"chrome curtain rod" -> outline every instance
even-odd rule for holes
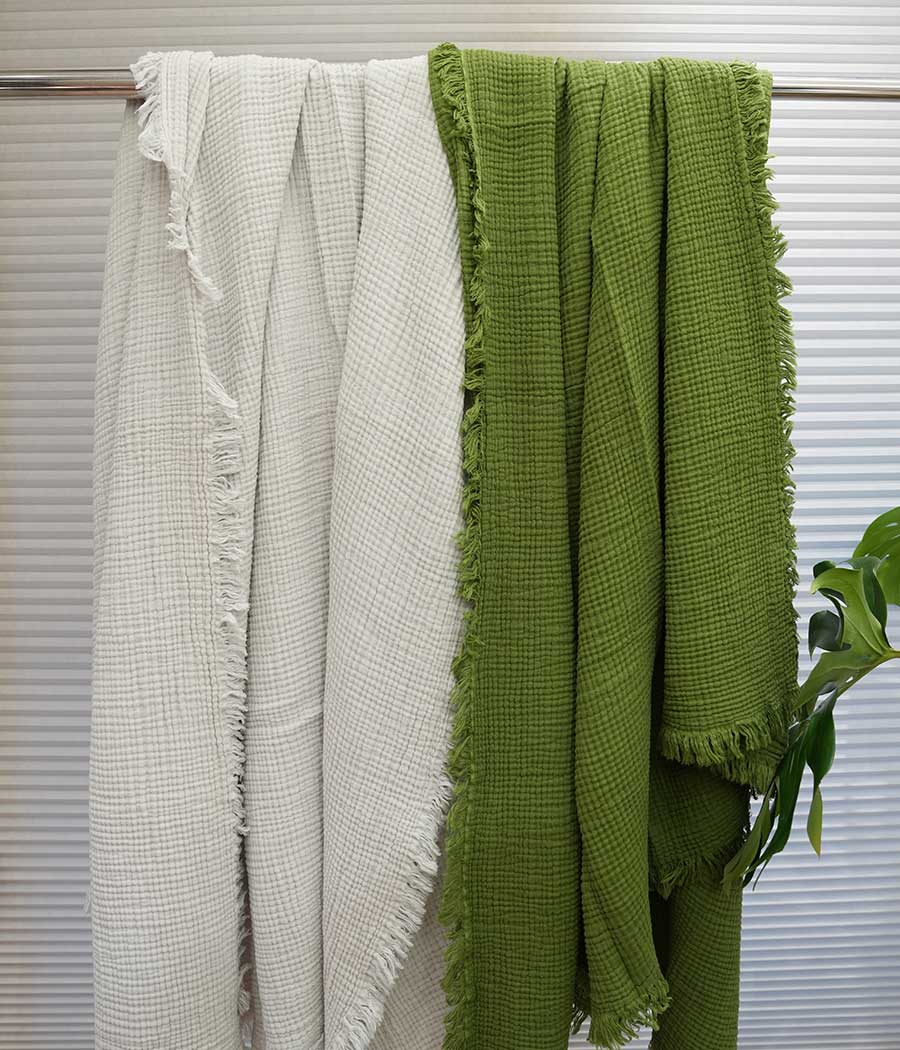
[[[43,98],[50,97],[135,99],[141,97],[135,86],[131,72],[126,69],[73,69],[56,71],[10,71],[0,73],[0,98]],[[792,78],[776,78],[773,87],[773,95],[778,98],[817,98],[891,100],[900,100],[900,82],[882,81],[875,79],[829,79],[807,80]]]

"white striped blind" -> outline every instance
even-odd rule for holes
[[[92,380],[106,221],[121,105],[109,101],[0,102],[0,736],[0,1050],[78,1050],[92,1046],[89,921],[81,910],[86,886],[91,540],[90,503]],[[639,2],[351,3],[120,3],[1,0],[0,67],[123,66],[147,49],[186,47],[343,60],[411,55],[447,37],[465,45],[616,59],[648,59],[661,54],[757,60],[782,76],[900,76],[900,9],[890,2]],[[800,368],[796,430],[797,522],[803,580],[799,606],[805,617],[817,604],[804,596],[813,562],[848,553],[868,520],[900,499],[900,102],[776,101],[772,134],[781,222],[791,245],[785,264],[797,287],[792,300]],[[746,903],[741,1050],[896,1050],[896,990],[900,983],[900,669],[884,668],[846,697],[838,708],[838,759],[826,782],[824,854],[819,861],[803,843],[802,825],[789,852],[773,864]]]

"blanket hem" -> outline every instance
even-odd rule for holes
[[[656,893],[665,900],[669,898],[674,890],[693,881],[703,874],[720,881],[724,865],[731,859],[744,843],[748,829],[744,826],[739,834],[724,846],[710,853],[700,852],[682,859],[671,865],[668,869],[651,873],[651,884]]]
[[[752,201],[760,227],[763,251],[768,269],[771,288],[770,305],[772,334],[777,363],[778,395],[777,399],[778,419],[782,441],[781,457],[781,501],[784,531],[784,550],[787,563],[785,578],[786,602],[791,614],[792,624],[790,644],[796,659],[799,643],[797,628],[798,613],[794,604],[799,578],[796,561],[797,547],[796,532],[792,519],[796,484],[792,476],[792,462],[795,452],[791,439],[797,376],[797,365],[791,315],[783,300],[792,293],[791,280],[778,266],[787,249],[786,237],[773,219],[778,204],[768,184],[774,172],[766,165],[771,156],[768,150],[771,108],[771,74],[744,63],[736,62],[731,64],[745,140],[745,153]],[[784,714],[790,720],[798,687],[795,673],[790,704]]]
[[[480,265],[488,246],[484,231],[484,204],[480,192],[473,130],[469,117],[461,52],[453,44],[442,44],[431,53],[432,90],[435,108],[450,136],[459,144],[471,213],[470,228],[465,229],[460,215],[460,245],[463,262],[464,291],[468,301],[463,386],[470,399],[462,421],[464,529],[456,539],[460,550],[459,593],[470,605],[464,614],[463,645],[452,666],[456,683],[450,698],[455,714],[447,771],[455,789],[447,820],[447,873],[438,917],[448,930],[445,974],[442,984],[447,996],[448,1008],[445,1020],[445,1050],[464,1050],[470,1043],[471,1007],[475,994],[472,968],[470,904],[467,897],[465,872],[470,849],[471,827],[469,816],[473,776],[470,730],[471,707],[475,685],[475,662],[479,645],[479,598],[481,583],[481,491],[484,419],[483,410],[485,296]],[[467,266],[466,251],[471,252],[471,267]]]
[[[334,1042],[336,1050],[366,1050],[374,1036],[383,1016],[385,1003],[421,925],[429,895],[433,889],[441,854],[438,834],[451,796],[451,782],[444,778],[439,781],[434,794],[420,822],[414,842],[415,850],[409,861],[405,880],[406,890],[397,909],[386,926],[383,942],[375,953],[352,1006],[340,1022]]]
[[[208,276],[204,274],[198,256],[190,239],[188,227],[189,192],[190,180],[188,173],[175,163],[164,107],[162,81],[165,52],[148,52],[131,66],[137,90],[145,98],[138,110],[138,119],[141,130],[138,139],[139,151],[148,159],[164,165],[170,185],[169,221],[165,228],[169,236],[168,247],[183,253],[191,276],[199,292],[211,301],[220,301],[221,293]]]
[[[746,142],[746,156],[752,199],[763,237],[763,245],[772,285],[772,326],[778,365],[778,404],[783,444],[782,455],[782,505],[784,516],[786,553],[789,561],[788,584],[792,603],[799,578],[796,567],[796,536],[792,521],[795,484],[790,471],[795,450],[791,444],[792,420],[795,404],[793,395],[797,378],[797,366],[790,311],[781,301],[792,292],[790,278],[777,267],[787,248],[786,238],[772,217],[779,206],[767,184],[774,174],[767,165],[770,116],[771,75],[747,64],[735,62],[731,65]]]
[[[246,720],[247,638],[247,568],[251,533],[247,520],[247,497],[241,482],[243,444],[242,419],[238,405],[211,370],[203,344],[198,347],[198,364],[206,413],[205,450],[207,457],[204,487],[206,499],[207,533],[213,592],[213,623],[217,664],[215,670],[219,706],[223,727],[221,746],[227,781],[227,797],[237,844],[235,860],[237,928],[236,947],[237,1013],[245,1028],[251,1025],[249,904],[245,879],[244,838],[246,832],[243,782],[245,759],[244,729]],[[218,302],[222,295],[202,271],[190,237],[188,219],[191,176],[176,161],[165,112],[164,81],[166,62],[184,57],[150,51],[132,66],[137,88],[145,96],[137,114],[141,128],[137,145],[144,158],[163,165],[169,181],[168,247],[184,256],[190,296],[196,296],[198,329],[203,330],[202,310],[206,302]]]
[[[659,750],[663,757],[685,765],[716,768],[727,779],[740,783],[748,783],[756,789],[766,788],[771,771],[766,763],[753,761],[753,754],[786,739],[788,717],[781,701],[766,707],[756,719],[736,724],[696,731],[683,730],[667,726],[660,727],[658,739]]]
[[[659,1017],[671,1004],[668,983],[661,977],[654,981],[639,997],[633,1007],[616,1012],[607,1011],[592,1015],[587,1038],[588,1042],[604,1050],[619,1050],[639,1035],[641,1028],[648,1027],[654,1031],[659,1029]],[[577,1026],[573,1023],[573,1031],[580,1027],[587,1016],[582,1016]]]

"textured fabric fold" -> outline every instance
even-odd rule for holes
[[[173,52],[145,56],[135,69],[147,102],[126,114],[110,232],[97,381],[96,496],[96,603],[91,783],[92,885],[98,1049],[236,1050],[247,1037],[258,1050],[377,1045],[383,1050],[431,1045],[441,1025],[443,948],[433,892],[444,812],[452,659],[460,636],[453,536],[458,524],[463,324],[452,189],[430,109],[426,60],[340,66],[307,61]],[[329,602],[336,636],[328,647]],[[397,981],[406,957],[416,964]]]
[[[461,579],[472,606],[458,672],[454,775],[457,792],[450,812],[443,914],[450,931],[447,983],[449,1007],[447,1050],[490,1046],[497,1050],[564,1045],[569,1027],[578,945],[578,841],[573,774],[574,740],[574,612],[567,517],[565,380],[561,344],[555,195],[555,74],[553,61],[494,53],[467,66],[468,53],[451,51],[432,56],[432,83],[438,122],[456,182],[468,308],[467,383],[474,395],[466,418],[467,532]]]
[[[466,433],[466,536],[461,580],[471,605],[457,670],[455,794],[450,813],[444,913],[449,925],[447,1047],[451,1050],[564,1047],[569,1017],[600,1047],[619,1047],[649,1023],[655,1047],[688,1050],[736,1046],[741,897],[719,886],[720,868],[745,833],[749,787],[763,782],[780,747],[796,684],[789,462],[791,350],[788,316],[778,301],[788,285],[775,266],[784,244],[772,226],[765,166],[769,76],[744,65],[662,59],[651,63],[570,62],[441,46],[429,55],[433,101],[457,194],[467,311],[467,373],[472,394]]]
[[[215,68],[210,55],[147,55],[135,70],[148,99],[141,111],[140,159],[133,149],[129,111],[115,195],[137,194],[142,207],[126,211],[141,233],[113,222],[110,260],[126,242],[134,256],[129,266],[108,266],[98,361],[97,404],[98,575],[96,583],[91,773],[92,901],[98,1046],[240,1046],[240,1016],[247,1008],[244,759],[246,632],[256,457],[255,394],[261,352],[265,299],[277,224],[307,66],[284,66],[268,80],[253,61]],[[248,155],[240,134],[217,134],[236,77],[252,90],[246,128],[271,119],[273,149]],[[216,226],[212,214],[221,206],[231,211],[229,224]],[[233,194],[223,206],[223,182]]]
[[[451,666],[460,642],[461,610],[457,595],[455,534],[460,528],[462,377],[464,329],[453,190],[431,108],[426,58],[368,63],[365,87],[365,162],[362,222],[347,343],[338,402],[331,541],[329,629],[324,728],[325,856],[323,926],[326,1048],[360,1050],[367,1046],[430,1050],[441,1043],[445,1003],[441,985],[445,942],[433,906],[442,827],[449,794],[445,765],[449,743]]]
[[[342,365],[359,218],[359,203],[351,170],[362,165],[362,138],[340,139],[336,134],[343,107],[361,110],[361,92],[341,94],[333,90],[331,66],[310,63],[302,108],[287,146],[287,165],[268,280],[253,295],[261,310],[261,351],[253,379],[258,437],[249,630],[246,740],[246,858],[255,981],[254,1045],[274,1050],[321,1045],[324,1021],[322,999],[322,728],[327,629],[329,528],[335,413]],[[256,150],[268,150],[271,123],[262,121]]]

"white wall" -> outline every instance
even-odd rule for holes
[[[89,699],[91,392],[107,208],[121,106],[111,101],[0,101],[0,760],[0,1047],[21,1050],[77,1050],[91,1046],[89,924],[81,909],[87,874],[86,800]],[[768,2],[472,3],[215,3],[1,0],[0,67],[124,66],[148,49],[188,47],[342,60],[413,55],[446,38],[467,45],[612,59],[648,59],[662,54],[758,60],[779,75],[900,77],[900,9],[895,2]],[[900,102],[776,102],[772,141],[783,225],[792,246],[786,263],[798,289],[792,300],[800,364],[796,442],[797,512],[804,590],[814,560],[848,553],[868,518],[900,501]],[[842,702],[837,766],[827,782],[824,857],[818,862],[801,841],[769,869],[746,908],[741,1050],[897,1050],[896,991],[900,981],[900,673],[886,669]],[[804,615],[815,605],[801,595]]]

